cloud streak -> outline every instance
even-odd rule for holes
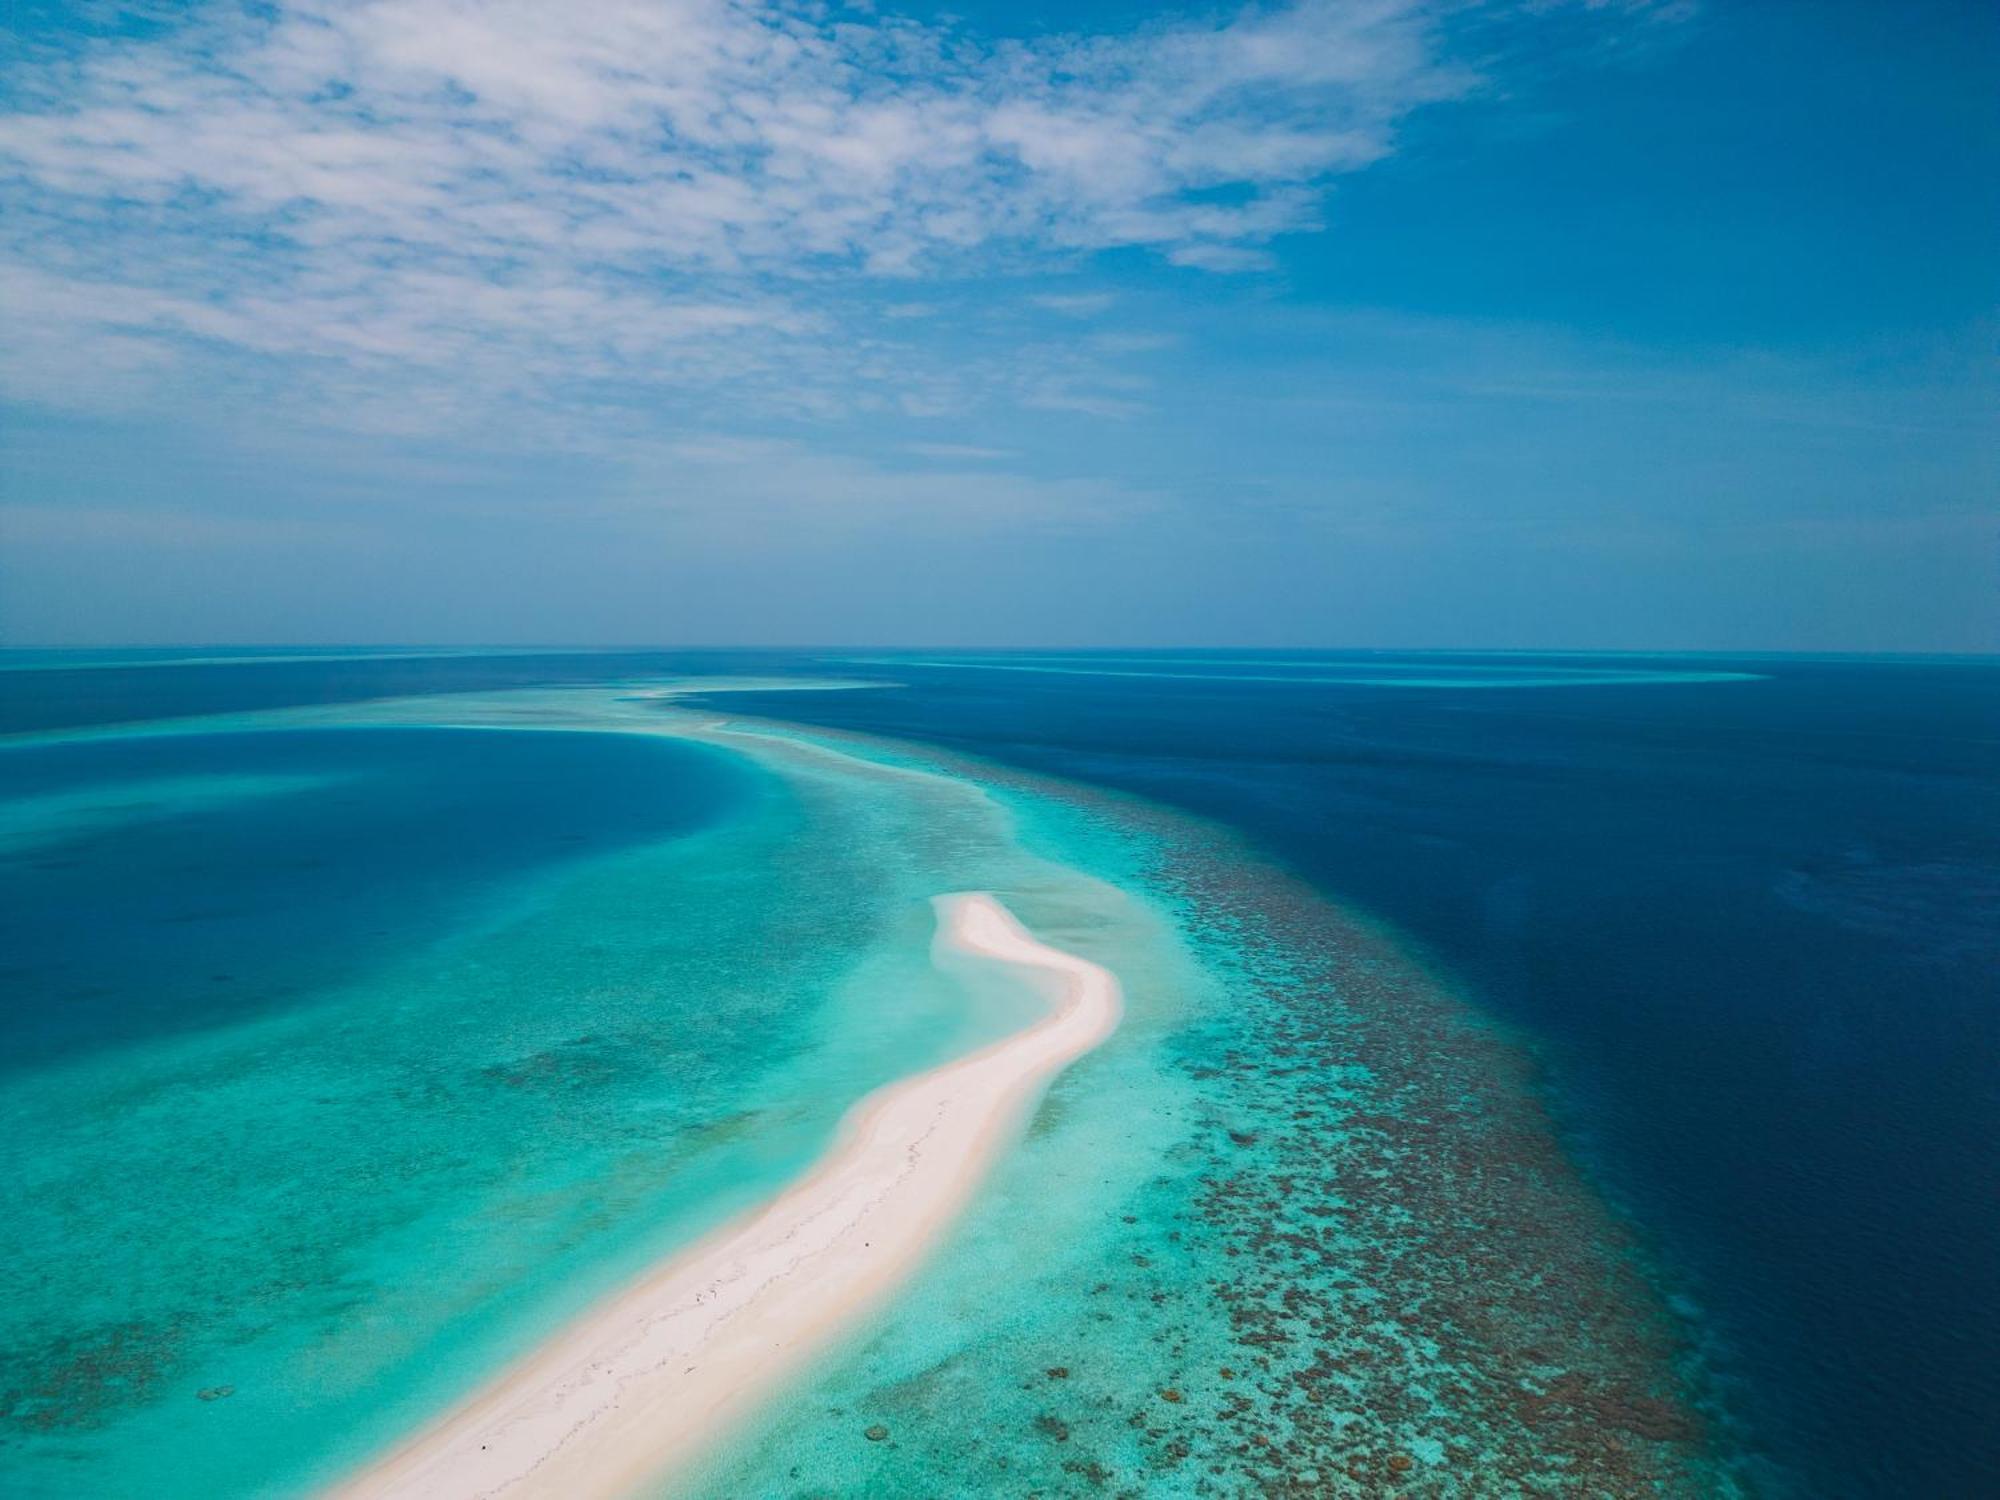
[[[596,385],[719,389],[779,369],[836,391],[847,377],[837,305],[858,286],[1063,265],[1118,247],[1221,273],[1257,268],[1274,236],[1315,226],[1325,183],[1387,154],[1399,119],[1467,84],[1438,58],[1430,0],[1318,0],[1154,26],[1130,35],[1003,41],[880,15],[710,0],[600,0],[579,10],[516,0],[288,0],[271,8],[217,4],[145,37],[98,41],[14,70],[0,136],[8,211],[0,224],[0,288],[19,323],[5,374],[14,395],[59,400],[146,389],[165,363],[218,355],[257,362],[263,379],[455,381],[488,398]]]

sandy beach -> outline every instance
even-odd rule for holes
[[[430,1428],[333,1488],[336,1497],[562,1497],[567,1500],[622,1496],[696,1458],[802,1364],[823,1349],[910,1273],[969,1198],[1045,1083],[1114,1030],[1121,1009],[1118,983],[1105,968],[1038,942],[989,894],[939,896],[936,951],[1008,965],[1048,997],[1049,1010],[1030,1026],[958,1060],[878,1089],[853,1108],[829,1151],[804,1178],[755,1211],[674,1256],[561,1332]]]

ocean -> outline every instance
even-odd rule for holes
[[[1024,1140],[919,1278],[675,1494],[1268,1493],[1973,1494],[2000,1475],[2000,1222],[1991,1151],[2000,1134],[2000,669],[1982,661],[1267,653],[453,653],[22,653],[0,673],[0,915],[6,981],[1,1056],[0,1484],[29,1496],[302,1494],[382,1447],[645,1264],[798,1174],[866,1090],[1017,1025],[1020,1006],[928,963],[928,895],[993,888],[1044,938],[1112,965],[1129,993],[1125,1027],[1053,1087]]]

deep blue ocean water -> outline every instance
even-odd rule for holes
[[[1576,1154],[1659,1248],[1668,1283],[1691,1298],[1748,1437],[1814,1497],[1990,1494],[2000,1473],[2000,1173],[2000,666],[1976,662],[1772,659],[1184,656],[986,658],[955,666],[779,652],[444,656],[171,664],[39,659],[0,676],[0,733],[379,697],[706,672],[861,675],[894,685],[838,694],[729,695],[727,709],[926,742],[1184,807],[1238,829],[1338,901],[1379,917],[1424,951],[1469,1001],[1514,1026],[1548,1060],[1550,1095]],[[539,870],[700,828],[734,793],[718,766],[649,741],[418,730],[269,732],[10,748],[11,794],[59,798],[76,787],[132,784],[53,843],[20,835],[1,861],[8,991],[5,1064],[19,1067],[170,1031],[215,1025],[324,987]],[[243,796],[204,804],[202,777],[224,778]],[[89,912],[105,942],[59,942]]]
[[[506,736],[467,730],[326,730],[128,738],[10,748],[0,758],[0,793],[13,800],[77,799],[78,810],[46,839],[0,851],[0,942],[8,995],[0,1069],[43,1066],[62,1056],[243,1019],[337,985],[442,930],[513,881],[567,862],[685,833],[725,816],[741,789],[728,763],[676,745],[608,736]],[[247,777],[269,792],[185,807],[177,797],[212,780],[219,796]]]

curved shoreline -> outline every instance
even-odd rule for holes
[[[1009,965],[1049,996],[1049,1012],[1025,1028],[959,1059],[879,1089],[854,1106],[829,1152],[799,1181],[744,1219],[681,1251],[559,1333],[424,1432],[328,1491],[340,1500],[510,1496],[615,1497],[694,1459],[913,1270],[968,1199],[1044,1084],[1115,1030],[1121,1007],[1119,985],[1109,970],[1035,940],[990,894],[938,896],[935,950]]]

